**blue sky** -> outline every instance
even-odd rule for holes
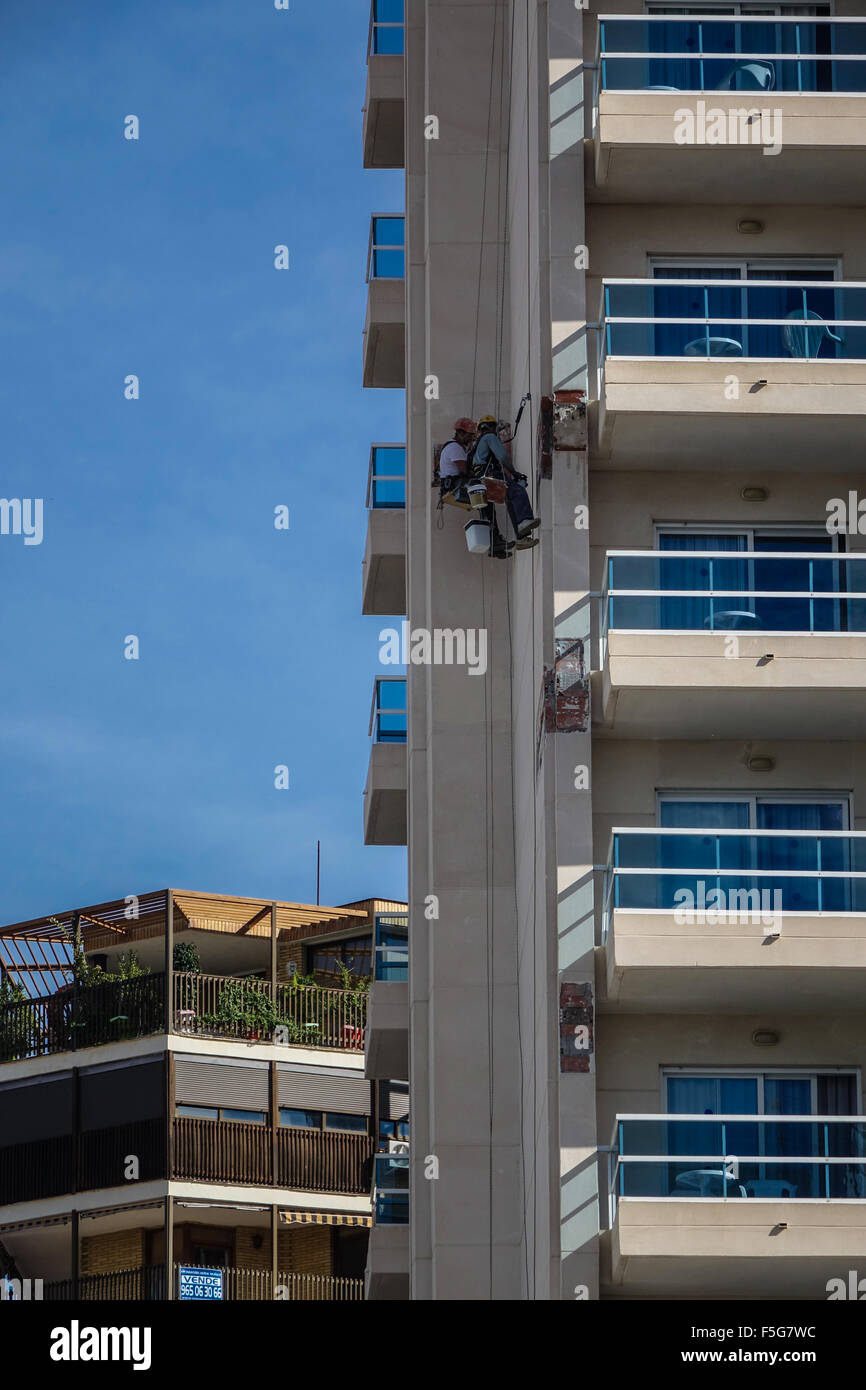
[[[361,168],[361,126],[369,10],[364,0],[293,0],[287,13],[268,0],[88,0],[73,5],[4,0],[0,16],[0,185],[0,336],[3,439],[0,498],[44,498],[44,542],[0,535],[0,923],[167,886],[305,901],[315,898],[315,843],[322,838],[322,901],[405,894],[405,850],[362,845],[362,794],[368,757],[367,724],[382,619],[359,616],[368,444],[403,438],[403,394],[360,388],[369,213],[402,209],[402,177]],[[275,531],[272,511],[282,503],[290,508],[290,531]],[[290,247],[291,269],[274,270],[275,245]],[[124,377],[140,376],[140,400],[124,400]],[[274,790],[275,765],[290,767],[290,790]],[[123,659],[126,634],[139,636],[140,660]],[[140,140],[124,140],[124,117],[139,116]]]

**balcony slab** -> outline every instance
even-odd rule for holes
[[[406,610],[406,514],[403,508],[371,508],[368,513],[367,537],[362,573],[362,612],[366,615],[404,615]]]
[[[773,925],[731,920],[701,924],[677,923],[672,912],[614,911],[606,943],[601,951],[599,990],[603,1009],[645,1013],[759,1012],[766,1009],[811,1013],[861,1010],[866,984],[866,914],[783,914]]]
[[[363,121],[363,166],[368,169],[403,168],[404,161],[404,55],[384,54],[369,54],[367,66],[367,79]]]
[[[614,631],[609,634],[604,670],[593,675],[596,734],[646,738],[860,738],[866,713],[866,633],[809,634],[665,632],[634,633]]]
[[[678,468],[699,469],[741,468],[744,457],[769,469],[816,471],[823,463],[842,471],[857,469],[862,455],[861,419],[866,410],[866,360],[761,360],[742,358],[681,359],[608,357],[600,372],[599,399],[590,412],[590,424],[598,460],[619,468],[639,469]]]
[[[783,1299],[826,1300],[828,1280],[841,1277],[866,1262],[866,1203],[860,1200],[664,1199],[623,1198],[619,1201],[616,1219],[608,1240],[609,1274],[602,1288],[602,1297],[705,1299]]]
[[[790,204],[795,187],[799,204],[850,205],[866,201],[866,94],[747,92],[668,93],[603,91],[596,114],[588,196],[591,201],[703,204],[731,201]],[[686,130],[684,119],[676,113],[695,113],[695,135],[701,131],[698,103],[703,103],[704,121],[710,111],[724,110],[726,132],[731,127],[730,111],[767,111],[766,130],[769,135],[775,118],[782,148],[777,154],[764,154],[760,143],[742,144],[742,123],[734,117],[737,144],[678,144],[674,132]]]

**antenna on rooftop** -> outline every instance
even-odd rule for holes
[[[320,880],[321,858],[321,841],[317,839],[317,863],[316,886],[316,904],[320,906]]]

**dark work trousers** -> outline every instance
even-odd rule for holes
[[[479,509],[479,514],[483,519],[491,524],[491,537],[493,543],[504,542],[505,538],[499,528],[497,520],[494,504],[488,503],[481,509]]]
[[[506,504],[512,525],[516,534],[521,524],[533,518],[533,512],[526,488],[515,477],[506,480],[507,491]]]

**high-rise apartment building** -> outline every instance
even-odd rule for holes
[[[597,8],[552,0],[373,0],[363,146],[367,168],[405,168],[405,206],[375,215],[370,234],[364,385],[406,390],[406,441],[372,448],[363,611],[397,616],[407,680],[378,683],[364,821],[367,842],[409,844],[409,985],[386,984],[380,1014],[394,1054],[405,1037],[412,1116],[409,1224],[374,1224],[367,1267],[368,1295],[421,1299],[816,1299],[866,1256],[866,1119],[864,1113],[866,938],[866,500],[860,471],[866,387],[866,9],[851,3],[636,3]],[[531,394],[511,451],[542,522],[539,547],[504,560],[468,553],[461,509],[443,506],[431,482],[432,454],[462,416],[513,421],[524,393]],[[381,1193],[398,1188],[406,1171],[382,1158]]]

